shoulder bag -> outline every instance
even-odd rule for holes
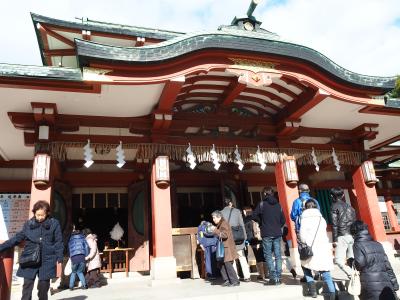
[[[360,275],[358,270],[355,269],[354,262],[353,263],[352,268],[352,272],[348,287],[347,292],[351,295],[355,296],[359,296],[361,293],[361,288]]]
[[[245,238],[244,230],[242,226],[240,225],[236,226],[231,226],[232,233],[235,244],[238,245],[242,244],[244,242]],[[232,207],[229,215],[228,222],[229,224],[231,216],[233,209]]]
[[[311,246],[308,246],[307,244],[300,241],[299,242],[298,248],[299,250],[300,260],[306,260],[312,257],[313,255],[312,247],[314,243],[321,221],[321,218],[323,217],[320,217],[319,223],[312,243]]]
[[[25,247],[19,259],[19,263],[22,268],[32,267],[36,267],[40,265],[41,261],[41,241],[40,239],[39,243],[33,242],[27,244],[29,245]]]

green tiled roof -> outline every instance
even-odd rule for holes
[[[57,80],[78,81],[82,81],[82,74],[80,69],[66,68],[55,67],[33,66],[24,65],[4,64],[0,64],[0,77],[14,77],[33,78],[50,79]]]
[[[207,49],[217,49],[236,50],[244,52],[255,52],[263,54],[270,54],[293,58],[302,60],[307,63],[311,64],[343,81],[363,87],[374,88],[379,88],[387,91],[393,89],[396,77],[382,77],[362,75],[357,73],[352,72],[338,65],[324,55],[313,49],[284,40],[278,36],[268,31],[262,30],[255,32],[251,32],[238,29],[232,28],[221,28],[224,30],[202,32],[183,35],[157,44],[141,47],[124,47],[110,46],[77,39],[75,40],[78,58],[80,64],[85,65],[87,60],[91,58],[129,63],[159,62],[175,58],[195,51]]]

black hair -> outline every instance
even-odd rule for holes
[[[344,197],[344,190],[341,188],[332,188],[330,191],[330,195],[332,199],[337,201],[338,200],[342,200]]]
[[[317,205],[314,200],[307,200],[305,204],[305,209],[317,208]]]
[[[232,200],[230,199],[232,198],[226,197],[225,196],[224,201],[225,206],[228,206],[231,202],[233,204]]]
[[[366,230],[368,230],[368,225],[364,223],[364,222],[360,220],[356,220],[355,223],[354,221],[350,227],[350,233],[353,235],[355,235],[360,232]]]
[[[92,231],[88,228],[86,228],[82,230],[82,232],[85,236],[89,236],[87,235],[92,234]]]
[[[272,187],[268,186],[266,187],[264,187],[263,192],[263,196],[265,197],[274,195],[274,191]]]
[[[32,210],[33,214],[35,214],[37,210],[41,210],[41,209],[45,210],[45,211],[48,217],[50,214],[50,206],[48,202],[43,200],[39,200],[41,201],[37,201],[33,206]]]

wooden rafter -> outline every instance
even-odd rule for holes
[[[179,94],[182,87],[185,81],[185,77],[179,77],[170,80],[166,83],[165,84],[162,92],[159,99],[158,103],[158,111],[166,112],[170,112],[174,104],[174,103],[177,99],[177,95]]]
[[[307,92],[303,94],[296,100],[292,102],[278,115],[277,120],[279,122],[285,119],[300,119],[306,112],[310,110],[329,96],[330,95],[321,89],[315,90],[310,88]]]
[[[303,92],[305,92],[307,89],[307,87],[297,81],[297,80],[287,76],[288,75],[284,75],[280,78],[279,79],[284,82],[288,85],[290,86],[294,86],[295,87]]]
[[[276,112],[280,111],[280,107],[277,106],[270,102],[266,100],[251,96],[240,95],[235,99],[238,100],[244,100],[249,101],[260,104],[261,105],[265,107],[269,107],[270,108]]]
[[[75,49],[55,49],[53,50],[44,50],[43,53],[46,57],[49,56],[75,56],[76,54],[76,53]]]
[[[273,101],[280,103],[285,106],[289,103],[288,101],[268,91],[259,89],[251,88],[247,88],[242,92],[248,93],[265,96]]]
[[[221,97],[221,101],[222,100],[221,106],[225,107],[231,105],[234,101],[247,86],[246,84],[241,82],[236,78],[236,79],[231,82],[226,90]]]
[[[47,27],[45,26],[47,25],[40,24],[40,26],[42,26],[45,31],[47,35],[51,36],[56,39],[67,45],[72,47],[75,48],[75,46],[74,42],[67,38],[52,30]]]

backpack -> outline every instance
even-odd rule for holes
[[[245,227],[247,236],[247,240],[250,242],[256,240],[260,241],[262,239],[259,225],[256,221],[252,220],[250,220],[245,223]]]

